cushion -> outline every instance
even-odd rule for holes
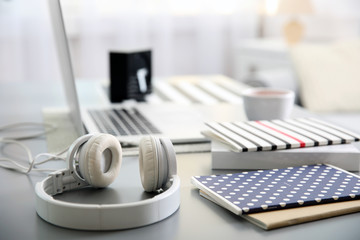
[[[299,81],[300,95],[301,100],[304,107],[312,111],[322,112],[345,111],[360,111],[360,39],[354,40],[346,40],[329,43],[303,43],[293,46],[290,50],[294,68]]]

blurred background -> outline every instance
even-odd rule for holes
[[[360,37],[360,0],[289,0],[285,1],[275,0],[61,0],[76,78],[84,79],[106,80],[109,74],[108,51],[151,49],[153,53],[153,76],[195,75],[202,74],[222,74],[240,81],[252,80],[255,86],[257,77],[268,81],[274,81],[274,85],[291,84],[282,80],[288,78],[289,72],[288,46],[301,42],[324,42],[342,39],[356,38]],[[0,81],[59,81],[59,72],[56,60],[54,46],[46,0],[0,0]],[[301,35],[297,40],[298,30],[290,30],[290,41],[284,32],[285,26],[295,19],[301,26]]]

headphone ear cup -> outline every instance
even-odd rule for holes
[[[80,149],[79,158],[79,168],[81,176],[85,179],[85,181],[94,187],[102,188],[107,186],[112,183],[117,176],[120,169],[121,164],[122,160],[122,155],[121,146],[118,140],[114,136],[107,134],[96,134],[89,139]],[[102,168],[102,165],[105,165],[105,169]]]
[[[173,145],[170,139],[168,138],[160,138],[160,141],[164,150],[166,158],[167,175],[167,179],[163,180],[165,181],[164,184],[167,184],[169,181],[169,177],[170,179],[173,175],[177,175],[177,166],[176,153]]]
[[[141,139],[139,147],[139,160],[141,181],[144,189],[147,192],[152,192],[157,190],[161,188],[167,187],[167,183],[169,179],[170,173],[171,175],[174,171],[176,175],[176,159],[174,150],[172,144],[170,140],[166,141],[152,136],[148,136]]]
[[[162,162],[160,161],[164,161],[163,156],[161,149],[161,144],[158,138],[153,137],[149,136],[141,139],[139,147],[139,163],[141,180],[143,187],[146,192],[152,192],[158,190],[162,185],[162,179],[165,177],[160,174],[163,174],[161,170]]]
[[[147,192],[152,192],[156,190],[158,178],[158,162],[155,143],[153,137],[149,136],[145,137],[140,140],[139,149],[139,164],[141,181],[144,189]]]

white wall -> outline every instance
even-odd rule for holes
[[[55,62],[56,60],[53,42],[46,5],[44,0],[34,0],[30,1],[22,0],[12,0],[4,1],[0,0],[0,81],[21,81],[25,80],[34,81],[45,81],[52,80],[53,76],[56,79],[58,75],[58,70]]]
[[[108,50],[150,47],[153,51],[153,68],[155,76],[162,76],[184,74],[223,74],[231,76],[233,46],[242,39],[255,37],[257,24],[257,1],[237,0],[156,0],[150,5],[148,0],[69,0],[63,1],[64,11],[76,76],[82,78],[106,79],[108,75]],[[46,0],[0,0],[0,81],[44,81],[59,80],[59,76],[47,9]],[[360,36],[360,0],[313,0],[316,15],[302,18],[307,26],[307,39],[329,39]],[[281,25],[287,20],[284,16],[266,17],[265,35],[272,37],[281,37]]]

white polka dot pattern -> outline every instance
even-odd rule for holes
[[[249,172],[245,172],[234,174],[203,176],[195,176],[193,179],[198,187],[207,193],[218,198],[217,201],[224,201],[235,206],[245,213],[250,213],[269,210],[310,205],[340,201],[360,198],[360,181],[359,177],[346,171],[327,165],[320,164],[316,165],[308,165],[283,169],[264,170]]]

